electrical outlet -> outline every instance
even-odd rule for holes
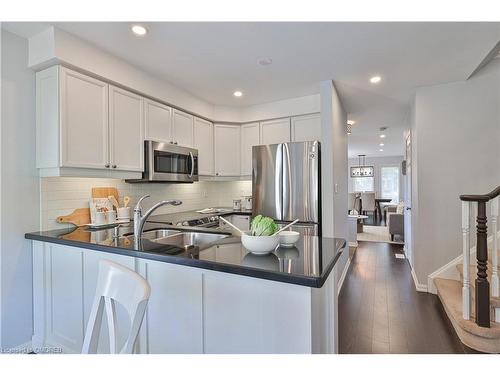
[[[205,198],[209,197],[208,196],[208,193],[205,189],[202,193],[202,197]]]

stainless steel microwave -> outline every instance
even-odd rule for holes
[[[144,146],[144,159],[145,165],[142,179],[128,180],[126,182],[164,182],[191,183],[198,180],[198,150],[180,146],[164,142],[148,141],[147,139]]]

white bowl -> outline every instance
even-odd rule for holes
[[[275,250],[275,249],[279,244],[280,240],[280,236],[255,236],[249,235],[249,232],[245,232],[241,237],[241,241],[244,247],[250,252],[254,254],[260,255],[267,254]]]
[[[281,246],[290,247],[294,246],[295,243],[299,240],[300,234],[299,232],[293,231],[284,231],[280,233],[279,234],[280,240],[280,244]]]

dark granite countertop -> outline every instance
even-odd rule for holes
[[[24,238],[38,241],[47,242],[136,257],[229,273],[299,285],[320,288],[326,280],[344,249],[346,242],[342,239],[302,235],[294,248],[278,247],[274,252],[267,255],[255,255],[248,252],[242,245],[239,237],[233,235],[229,232],[221,230],[194,228],[184,228],[148,222],[143,230],[164,229],[218,233],[228,236],[203,248],[192,248],[187,250],[175,246],[162,244],[144,239],[140,249],[134,248],[133,238],[125,237],[133,232],[133,225],[119,227],[121,237],[113,239],[113,229],[90,231],[83,228],[54,230],[50,231],[27,233]]]
[[[196,211],[184,211],[182,212],[163,214],[149,216],[148,222],[165,223],[171,223],[175,225],[176,223],[189,220],[193,220],[216,215],[220,216],[241,215],[252,215],[252,210],[234,210],[229,207],[217,207],[223,210],[222,212],[214,213],[207,213],[203,214]]]

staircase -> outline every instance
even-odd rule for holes
[[[460,276],[460,281],[440,278],[433,279],[438,295],[453,326],[461,341],[467,346],[479,351],[489,353],[500,353],[500,309],[499,270],[498,224],[500,187],[489,193],[482,195],[464,195],[460,196],[462,203],[462,217],[463,263],[456,266]],[[470,239],[470,215],[477,207],[476,224],[476,264],[472,265],[470,261],[471,244]],[[489,252],[487,248],[488,226],[488,216],[486,212],[490,212],[489,219],[491,223],[491,230],[493,247]]]

